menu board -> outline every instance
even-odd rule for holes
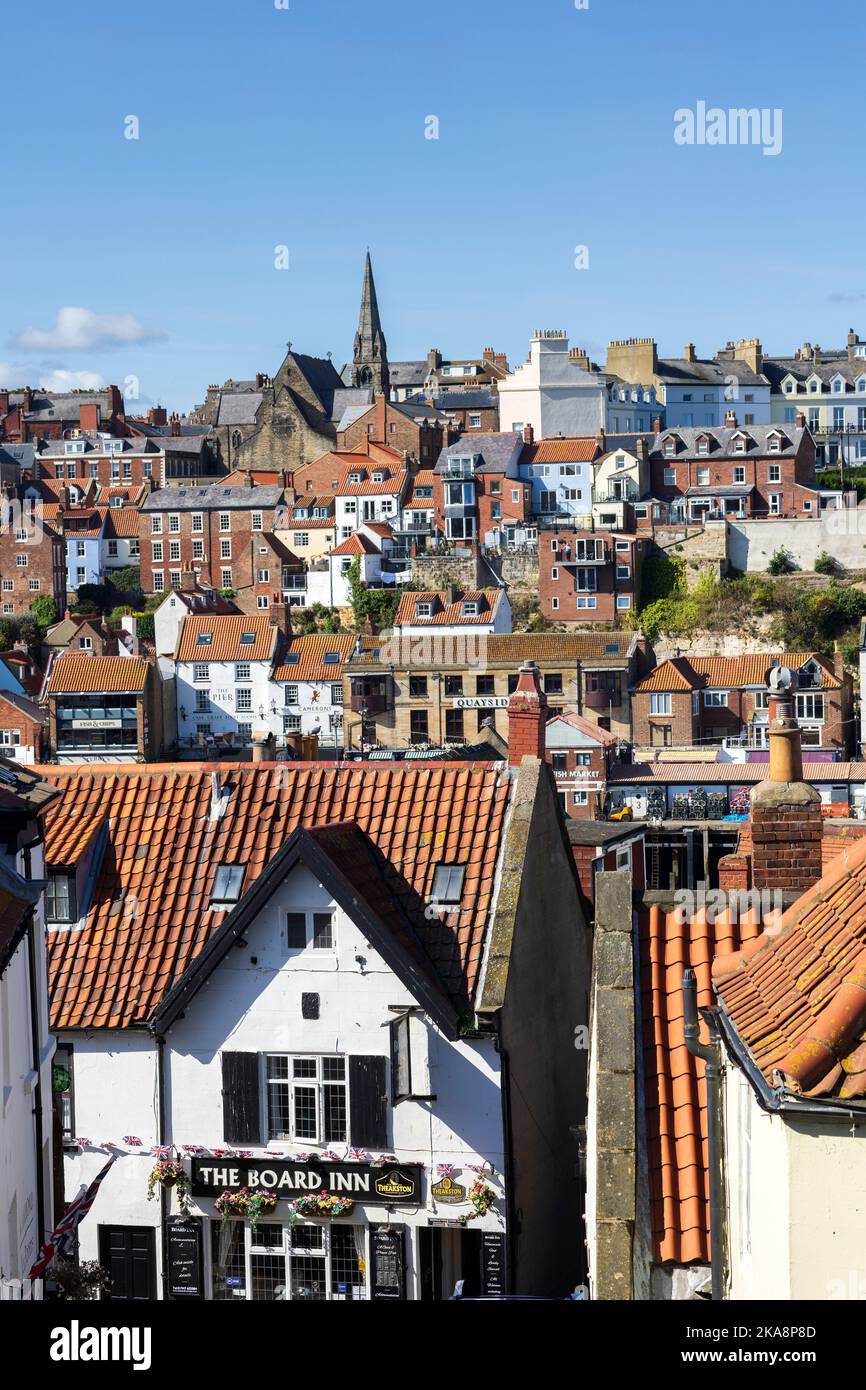
[[[482,1293],[488,1295],[501,1295],[505,1293],[505,1235],[499,1232],[484,1232],[482,1236]]]
[[[168,1273],[168,1292],[171,1299],[203,1299],[202,1225],[200,1219],[187,1218],[168,1223],[167,1229]]]
[[[371,1295],[373,1300],[401,1300],[405,1298],[405,1268],[404,1239],[405,1227],[401,1225],[375,1226],[371,1231],[372,1273]]]

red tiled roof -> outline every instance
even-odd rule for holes
[[[293,637],[286,653],[274,671],[273,680],[279,682],[317,681],[341,681],[345,661],[349,658],[356,644],[356,637],[350,634],[332,635],[311,634],[313,635]],[[339,653],[340,661],[325,663],[324,656],[331,653]]]
[[[554,438],[541,440],[524,447],[520,460],[521,464],[593,461],[600,449],[597,437],[588,437]]]
[[[184,662],[212,662],[266,660],[273,656],[279,631],[266,616],[224,615],[201,615],[193,614],[185,619],[181,632],[176,660]],[[242,636],[252,634],[255,640],[249,643],[242,643]],[[201,641],[209,634],[211,641]]]
[[[362,463],[354,464],[343,473],[336,490],[337,495],[362,495],[397,494],[402,491],[406,478],[405,470],[386,463],[379,464],[365,456]],[[372,476],[374,472],[381,472],[385,475],[383,481],[377,483]],[[361,474],[361,481],[356,483],[348,481],[355,472]]]
[[[107,826],[110,843],[100,865],[92,904],[82,931],[48,933],[51,1013],[54,1028],[125,1027],[146,1022],[164,995],[206,945],[226,916],[209,905],[217,865],[227,862],[246,864],[245,891],[253,884],[295,828],[354,823],[386,859],[390,890],[401,904],[438,977],[455,1001],[471,999],[478,977],[508,799],[510,782],[489,766],[441,764],[389,767],[300,764],[220,766],[217,773],[232,790],[220,821],[210,823],[211,767],[150,764],[44,770],[43,775],[64,794],[46,816],[46,859],[49,864],[69,864],[94,838],[94,827]],[[466,864],[460,911],[431,922],[425,917],[435,866],[442,862]]]
[[[745,950],[734,950],[713,962],[713,982],[734,1028],[767,1081],[774,1086],[783,1078],[788,1086],[809,1095],[857,1099],[866,1098],[866,838],[848,842],[822,877]]]
[[[631,764],[615,764],[610,771],[609,780],[619,783],[634,784],[660,783],[737,785],[762,782],[768,776],[768,762],[716,762],[659,762]],[[866,781],[866,762],[806,761],[803,768],[804,780],[810,783],[841,783]]]
[[[607,731],[574,711],[567,710],[556,715],[548,721],[547,728],[548,733],[554,724],[560,722],[567,724],[603,746],[609,746],[618,742],[618,736]]]
[[[53,663],[47,689],[47,695],[89,693],[136,693],[144,690],[149,667],[147,661],[138,657],[99,656],[74,653],[66,653],[57,657]]]
[[[371,538],[356,532],[351,535],[331,550],[331,554],[340,556],[370,554],[380,554],[380,549]]]
[[[430,470],[420,470],[412,477],[408,496],[403,505],[404,509],[432,509],[434,505],[434,496],[420,498],[416,497],[416,489],[421,486],[433,489],[435,476],[434,471]]]
[[[683,1021],[682,978],[688,966],[696,973],[699,1009],[714,1004],[710,967],[715,953],[735,949],[758,935],[761,925],[749,914],[732,924],[726,912],[708,925],[705,912],[687,921],[678,909],[667,913],[655,905],[640,912],[640,951],[645,1103],[649,1157],[651,1219],[655,1259],[677,1263],[706,1262],[709,1258],[709,1198],[704,1063],[686,1050]],[[709,1041],[702,1023],[701,1041]]]
[[[450,625],[472,626],[491,622],[501,600],[501,590],[467,590],[458,594],[454,603],[448,605],[445,593],[441,591],[427,591],[409,592],[402,594],[393,623],[394,627],[417,624],[433,626]],[[428,618],[416,616],[416,603],[435,601],[433,616]],[[463,616],[462,605],[464,601],[482,601],[479,613],[474,616]]]
[[[840,682],[824,658],[815,653],[779,653],[749,654],[737,658],[689,656],[669,659],[661,663],[635,686],[635,691],[689,691],[707,686],[719,689],[735,689],[746,686],[761,686],[766,685],[767,675],[774,661],[798,671],[807,660],[814,659],[822,667],[822,689],[839,688]]]
[[[109,508],[105,532],[106,538],[134,538],[138,536],[139,526],[139,513],[135,507]]]

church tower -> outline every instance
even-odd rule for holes
[[[359,323],[354,343],[354,353],[351,380],[352,387],[370,387],[377,393],[389,394],[389,376],[386,343],[380,320],[369,249],[366,258]]]

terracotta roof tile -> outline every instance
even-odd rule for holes
[[[838,688],[840,683],[825,659],[815,653],[778,653],[750,654],[735,658],[716,656],[699,657],[695,656],[672,658],[661,663],[635,686],[635,691],[687,691],[709,687],[721,689],[735,689],[746,686],[761,686],[766,685],[767,675],[774,661],[796,670],[812,658],[822,667],[822,689]]]
[[[393,767],[310,764],[191,766],[154,765],[44,770],[44,776],[64,793],[46,817],[46,860],[66,864],[95,843],[99,830],[105,826],[110,844],[101,861],[92,905],[81,931],[49,933],[51,1014],[54,1028],[125,1027],[146,1022],[163,996],[222,923],[226,914],[210,909],[210,896],[217,865],[226,862],[246,863],[245,891],[251,886],[297,826],[320,827],[351,822],[366,834],[387,862],[388,888],[406,894],[401,900],[411,925],[455,1001],[465,1003],[474,993],[509,793],[509,781],[488,766],[443,764]],[[436,865],[444,861],[466,864],[460,910],[429,921],[425,914]],[[231,791],[222,819],[210,823],[211,775],[215,771]]]
[[[501,590],[486,589],[460,592],[453,603],[447,604],[445,592],[427,591],[408,592],[402,595],[393,622],[395,629],[404,625],[443,626],[470,626],[491,623],[501,600]],[[435,606],[431,617],[417,617],[416,612],[417,602],[432,602]],[[463,616],[462,607],[463,602],[480,602],[480,610],[475,616]]]
[[[715,962],[712,978],[734,1028],[770,1085],[776,1086],[781,1076],[792,1089],[850,1099],[847,1064],[856,1075],[861,1071],[860,1047],[866,1028],[866,839],[847,840],[821,878],[779,920],[763,932],[756,947],[747,954],[736,950]]]
[[[640,913],[640,946],[645,1102],[650,1174],[652,1227],[655,1256],[659,1262],[689,1263],[709,1260],[708,1182],[704,1064],[686,1050],[683,1021],[682,976],[687,965],[697,974],[698,1008],[714,1004],[710,963],[717,952],[735,949],[758,936],[761,924],[750,914],[734,920],[725,912],[709,925],[703,913],[687,921],[679,911],[666,912],[655,906]],[[702,1041],[708,1041],[702,1024]]]
[[[70,653],[60,655],[53,663],[47,689],[47,695],[86,693],[117,693],[138,692],[144,690],[149,666],[145,658],[102,656]]]
[[[555,438],[545,439],[524,447],[520,460],[521,464],[572,462],[588,462],[594,460],[600,451],[598,439],[593,436],[589,437]]]
[[[176,660],[184,662],[210,662],[266,660],[273,656],[277,644],[278,630],[266,616],[213,615],[190,615],[184,620]],[[246,643],[243,638],[251,635],[254,640]]]
[[[274,670],[273,679],[278,682],[321,681],[342,681],[343,666],[356,646],[356,639],[352,634],[329,635],[314,634],[292,638],[286,653]],[[325,654],[338,654],[339,661],[325,662]]]

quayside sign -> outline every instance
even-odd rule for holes
[[[281,1198],[289,1199],[306,1193],[323,1192],[349,1196],[356,1201],[374,1204],[421,1203],[421,1165],[407,1164],[376,1166],[360,1163],[304,1163],[299,1161],[265,1158],[260,1159],[232,1159],[227,1162],[205,1158],[193,1158],[191,1168],[191,1186],[194,1197],[209,1197],[246,1188],[272,1190]]]

